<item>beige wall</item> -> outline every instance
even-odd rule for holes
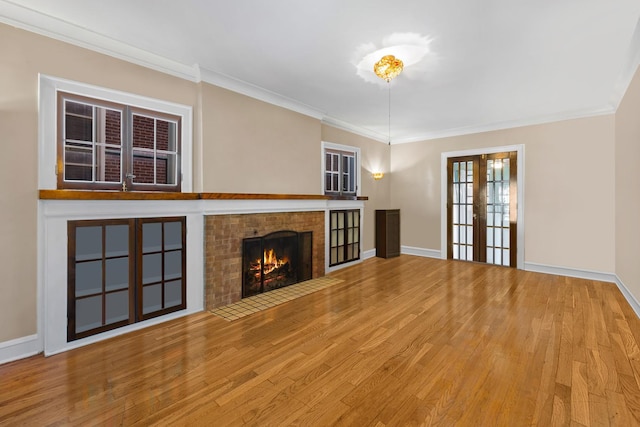
[[[203,191],[212,192],[299,194],[322,194],[321,181],[321,126],[319,120],[208,84],[202,83],[203,147]]]
[[[614,241],[614,115],[608,115],[469,135],[394,146],[391,152],[391,203],[402,210],[402,245],[440,250],[440,153],[445,152],[524,144],[525,150],[525,262],[608,273],[615,272]]]
[[[637,72],[625,95],[616,115],[616,148],[615,152],[616,164],[615,172],[616,184],[615,198],[616,202],[616,271],[619,278],[635,297],[636,301],[640,301],[640,180],[638,176],[638,161],[640,161],[640,71]]]
[[[386,144],[347,132],[327,125],[322,125],[322,141],[361,148],[361,195],[369,197],[369,201],[365,203],[363,238],[363,251],[375,249],[375,210],[392,208],[389,198],[390,186],[389,174],[390,168],[389,157],[390,147]],[[381,180],[375,181],[372,176],[372,172],[382,172],[386,174]]]

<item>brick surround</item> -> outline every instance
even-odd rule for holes
[[[305,231],[313,231],[313,278],[324,276],[325,260],[325,211],[313,211],[311,212],[288,212],[249,214],[215,215],[205,216],[205,306],[208,310],[239,301],[241,297],[242,279],[242,239],[249,237],[262,236],[276,231],[289,230],[300,232]]]

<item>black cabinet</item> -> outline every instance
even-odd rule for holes
[[[389,210],[376,210],[375,223],[376,257],[388,258],[400,255],[400,209],[391,209]]]

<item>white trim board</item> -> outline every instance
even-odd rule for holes
[[[0,365],[17,360],[32,356],[42,352],[42,342],[37,334],[23,337],[3,342],[0,342]]]
[[[615,283],[635,313],[640,320],[640,303],[629,290],[619,277],[616,274],[615,279]]]
[[[420,248],[401,245],[401,253],[404,254],[425,257],[432,258],[436,258],[440,259],[443,258],[440,250]]]
[[[584,279],[614,283],[616,282],[616,278],[615,274],[611,273],[584,270],[566,267],[548,265],[529,262],[525,262],[524,270],[534,272]]]

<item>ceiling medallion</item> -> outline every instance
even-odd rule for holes
[[[396,77],[402,72],[404,64],[400,59],[398,59],[393,55],[384,55],[379,61],[374,64],[373,69],[374,73],[379,77],[388,82],[389,82]]]

